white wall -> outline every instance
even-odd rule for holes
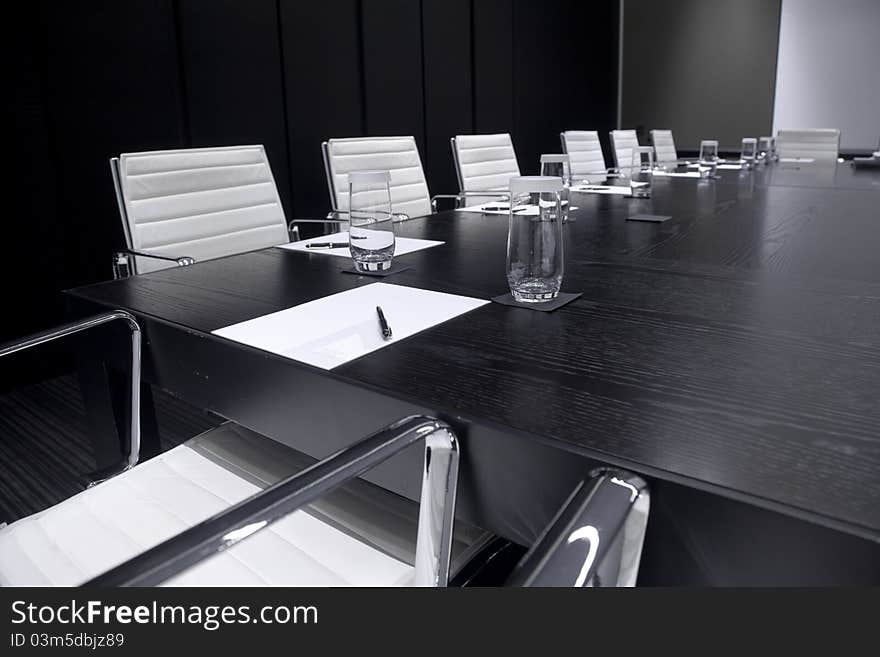
[[[774,134],[780,129],[819,128],[839,128],[841,132],[841,149],[875,150],[880,139],[880,0],[782,0],[773,126]]]

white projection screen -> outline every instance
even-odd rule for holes
[[[880,0],[782,0],[773,125],[774,135],[779,129],[837,128],[841,130],[841,151],[876,150],[880,139]]]

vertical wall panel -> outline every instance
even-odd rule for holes
[[[425,110],[426,142],[422,157],[428,178],[428,184],[432,194],[457,192],[458,188],[450,147],[449,139],[456,134],[473,133],[473,94],[471,38],[471,0],[423,0],[422,7],[423,14]]]
[[[584,3],[577,0],[567,0],[566,11],[567,20],[560,26],[560,61],[564,67],[564,76],[562,81],[561,130],[594,130],[598,132],[605,153],[610,156],[608,132],[616,127],[618,67],[617,69],[619,6],[618,1]]]
[[[240,0],[178,0],[181,68],[191,143],[193,147],[260,143],[265,145],[285,210],[291,214],[290,193],[291,189],[286,134],[277,5],[276,0],[249,0],[245,7]]]
[[[514,46],[512,0],[474,0],[473,5],[474,78],[475,132],[482,133],[514,132],[513,76],[513,50]]]
[[[567,20],[564,3],[559,0],[539,4],[525,0],[514,0],[514,33],[513,64],[515,73],[514,90],[514,140],[522,173],[528,175],[539,174],[539,155],[544,152],[558,153],[560,149],[558,137],[561,127],[562,106],[571,101],[563,91],[564,74],[572,64],[562,57],[560,31],[565,28]]]
[[[297,0],[280,0],[281,30],[287,104],[292,183],[295,202],[293,218],[317,218],[330,207],[320,147],[321,142],[332,137],[354,137],[364,135],[361,50],[359,20],[359,2],[355,0],[323,0],[319,3],[308,3]]]
[[[124,244],[123,235],[107,159],[122,152],[187,146],[183,124],[172,0],[128,0],[121,2],[85,0],[73,3],[44,2],[41,6],[45,25],[48,109],[55,146],[59,190],[56,224],[68,243],[63,255],[65,271],[58,288],[111,278],[111,252]]]
[[[60,313],[62,306],[57,284],[62,275],[64,242],[58,226],[55,183],[57,175],[49,135],[49,125],[44,101],[45,87],[42,71],[43,42],[38,5],[30,3],[21,6],[15,17],[7,16],[0,29],[2,42],[8,49],[6,58],[7,70],[4,87],[5,104],[10,117],[3,143],[16,162],[6,174],[7,204],[4,223],[6,249],[0,261],[0,279],[3,283],[5,309],[0,327],[0,341],[4,342],[47,327]],[[12,359],[3,359],[4,375],[12,363]]]
[[[781,0],[626,0],[624,6],[622,127],[641,129],[640,139],[647,138],[647,131],[656,128],[673,129],[679,150],[697,151],[701,139],[719,139],[722,150],[738,150],[743,137],[767,135],[771,129]]]
[[[362,21],[366,132],[371,135],[414,135],[420,151],[424,151],[424,109],[421,22],[420,3],[412,0],[367,0],[362,3]]]

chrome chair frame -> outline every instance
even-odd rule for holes
[[[590,479],[580,483],[535,544],[518,564],[508,581],[508,585],[530,587],[539,586],[598,587],[635,585],[641,551],[645,536],[650,500],[648,486],[640,476],[621,470],[600,469],[593,472]]]
[[[411,416],[402,419],[213,517],[191,528],[89,581],[84,586],[155,586],[180,573],[204,559],[231,547],[269,525],[308,504],[334,488],[358,476],[419,440],[426,440],[415,561],[415,585],[420,586],[445,586],[448,582],[459,459],[458,441],[450,426],[444,422],[425,416]]]
[[[121,310],[115,310],[29,336],[23,339],[3,345],[0,349],[0,358],[102,325],[117,320],[125,321],[128,326],[131,334],[130,426],[129,452],[123,463],[100,473],[91,481],[90,486],[94,485],[131,468],[138,463],[140,451],[140,376],[141,368],[141,330],[135,317],[129,313]]]

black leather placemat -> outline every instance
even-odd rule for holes
[[[582,296],[582,293],[564,293],[560,292],[556,298],[549,301],[537,303],[524,303],[515,301],[510,293],[498,296],[491,299],[492,302],[515,307],[545,312],[549,312],[557,309],[573,301]]]
[[[396,274],[412,269],[411,266],[393,264],[389,269],[366,272],[362,272],[357,270],[352,267],[340,270],[344,273],[373,277],[380,277],[380,278]]]

